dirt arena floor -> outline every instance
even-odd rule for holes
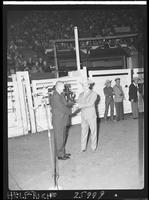
[[[105,123],[102,119],[98,124],[99,126],[98,145],[98,149],[93,153],[90,146],[90,139],[88,143],[87,151],[82,153],[80,150],[80,139],[81,129],[80,125],[75,125],[70,128],[69,135],[66,148],[67,152],[71,153],[71,159],[63,161],[61,160],[58,161],[59,175],[58,184],[60,188],[65,190],[94,189],[142,189],[144,185],[143,169],[144,169],[143,163],[144,157],[143,147],[144,135],[143,114],[140,114],[139,119],[134,120],[129,116],[125,116],[125,120],[117,122],[110,122]],[[11,190],[47,190],[52,188],[52,177],[51,164],[48,135],[46,131],[45,132],[8,139],[8,144],[9,188]]]

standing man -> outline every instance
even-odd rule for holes
[[[138,78],[138,91],[144,101],[144,81],[142,77],[142,79]]]
[[[139,81],[138,77],[134,77],[133,80],[134,81],[130,84],[129,89],[129,101],[131,101],[131,107],[132,111],[133,119],[137,119],[138,117],[138,81]]]
[[[106,80],[105,84],[105,88],[104,86],[103,90],[105,97],[105,110],[104,117],[105,121],[107,121],[107,117],[109,108],[110,105],[110,111],[111,121],[113,121],[114,111],[114,107],[113,92],[113,88],[111,86],[111,82],[110,80]]]
[[[95,107],[95,102],[97,98],[97,94],[93,91],[90,88],[90,84],[92,83],[88,80],[82,84],[83,88],[84,91],[79,95],[78,100],[78,108],[82,109],[81,110],[81,129],[82,127],[81,134],[81,150],[82,152],[86,151],[86,148],[88,135],[89,127],[91,131],[91,147],[93,151],[95,151],[97,147],[97,119]]]
[[[55,86],[55,90],[52,96],[50,101],[51,103],[52,121],[54,132],[55,141],[56,145],[56,157],[57,155],[58,159],[63,160],[69,159],[70,154],[66,154],[65,152],[65,148],[67,137],[67,127],[71,113],[71,109],[67,107],[67,103],[64,97],[63,93],[64,87],[64,83],[60,81],[58,81]]]
[[[120,78],[116,78],[115,81],[116,83],[114,87],[113,86],[114,99],[116,111],[116,120],[118,121],[122,119],[124,119],[124,111],[123,107],[124,93],[121,85],[120,84]]]

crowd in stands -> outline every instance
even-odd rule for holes
[[[141,41],[143,34],[144,18],[142,12],[138,12],[138,10],[128,9],[123,9],[118,10],[114,9],[103,10],[98,10],[61,10],[39,11],[29,11],[21,17],[16,17],[15,20],[11,18],[11,14],[13,17],[13,12],[17,14],[17,11],[11,11],[10,15],[8,15],[8,22],[7,26],[8,38],[8,53],[7,51],[8,64],[11,66],[19,67],[26,70],[26,63],[30,62],[33,64],[29,64],[31,69],[36,68],[40,71],[41,69],[40,64],[42,57],[38,60],[26,61],[23,57],[19,50],[21,48],[29,48],[37,52],[46,53],[47,49],[53,49],[53,45],[52,40],[61,39],[74,39],[74,26],[77,26],[79,31],[79,37],[82,38],[94,37],[111,36],[123,34],[127,34],[138,33]],[[80,47],[84,48],[88,45],[95,45],[102,46],[106,43],[111,47],[118,44],[122,44],[134,42],[134,39],[131,38],[126,40],[118,39],[114,41],[97,41],[93,44],[89,44],[89,42],[82,42]],[[59,43],[58,47],[62,49],[67,47],[72,48],[75,46],[71,43]],[[42,70],[46,71],[51,69],[44,67],[47,65],[46,61],[42,61]]]
[[[41,57],[37,57],[35,58],[29,57],[28,59],[24,59],[23,55],[19,51],[15,45],[16,44],[12,43],[13,48],[10,48],[7,54],[7,58],[8,72],[9,76],[11,73],[15,73],[17,71],[29,71],[30,73],[45,72],[51,72],[52,70],[52,66],[45,60]]]

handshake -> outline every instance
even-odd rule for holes
[[[71,117],[75,116],[80,112],[80,108],[78,104],[79,103],[75,103],[72,108],[72,112]]]
[[[80,107],[78,103],[75,103],[73,107],[75,109],[73,110],[77,110],[81,108]]]

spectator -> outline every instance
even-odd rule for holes
[[[119,121],[120,119],[124,119],[124,111],[123,107],[124,93],[121,85],[120,84],[120,78],[116,78],[115,81],[116,83],[114,87],[113,86],[114,99],[116,111],[116,120]]]
[[[19,18],[19,17],[15,20],[8,15],[8,51],[13,61],[11,62],[16,62],[18,55],[19,49],[22,48],[28,47],[37,52],[44,52],[48,49],[52,49],[53,47],[51,41],[57,39],[74,38],[74,34],[73,27],[77,24],[79,32],[80,37],[88,37],[107,36],[119,34],[127,34],[127,29],[131,33],[138,33],[138,43],[132,40],[130,41],[128,40],[124,41],[121,39],[119,40],[118,45],[128,46],[135,45],[142,49],[143,47],[143,42],[141,42],[143,38],[143,33],[140,31],[143,30],[143,21],[145,16],[141,9],[140,13],[137,9],[128,9],[130,10],[123,9],[119,10],[113,9],[109,11],[101,10],[94,12],[93,10],[89,10],[71,11],[56,11],[34,11],[26,13],[23,18]],[[63,44],[59,43],[59,49],[68,48],[70,49],[74,46],[67,43]],[[86,45],[82,48],[88,48],[88,46],[99,46],[103,47],[104,43],[99,45],[99,41],[93,43]],[[108,48],[118,46],[112,41],[108,41]],[[116,32],[116,30],[123,30],[126,32]],[[20,67],[17,62],[18,66],[16,68]]]
[[[141,95],[144,101],[144,80],[143,79],[139,79],[138,82],[138,90]]]
[[[33,66],[33,62],[31,57],[30,56],[27,62],[27,65],[29,69],[30,70],[31,70]]]
[[[37,73],[38,71],[37,66],[38,65],[34,63],[34,64],[31,69],[31,73]]]
[[[132,84],[129,86],[129,101],[131,101],[131,106],[133,117],[133,119],[137,119],[138,117],[138,79],[139,81],[138,77],[134,77],[133,80]]]
[[[109,108],[110,105],[111,113],[110,111],[111,121],[113,121],[114,111],[114,107],[113,92],[113,88],[111,86],[111,82],[110,80],[106,80],[104,89],[103,89],[105,97],[105,111],[104,115],[105,121],[107,121],[107,117]]]

